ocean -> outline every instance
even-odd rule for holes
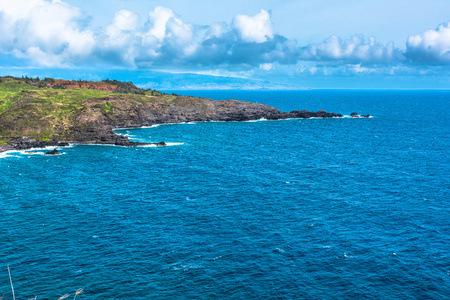
[[[78,299],[450,299],[450,91],[422,90],[318,90],[292,91],[231,91],[175,91],[180,94],[221,99],[236,99],[269,104],[283,110],[323,110],[348,115],[353,112],[373,115],[368,119],[322,119],[240,122],[211,122],[162,125],[137,129],[122,129],[115,131],[137,141],[169,143],[169,147],[125,147],[74,145],[63,149],[61,156],[43,156],[44,150],[0,153],[0,207],[1,211],[0,250],[0,295],[5,294],[4,300],[12,298],[7,266],[9,265],[17,299],[57,299],[68,292],[73,299],[76,289],[84,288]]]

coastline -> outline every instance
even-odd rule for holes
[[[11,77],[7,77],[0,83],[1,89],[13,95],[8,101],[0,101],[0,152],[23,150],[48,147],[62,147],[68,143],[133,147],[150,145],[165,146],[165,142],[153,143],[132,142],[127,136],[116,134],[113,130],[159,126],[165,124],[175,124],[205,122],[253,122],[261,120],[308,119],[317,118],[339,118],[348,117],[337,113],[330,113],[324,110],[315,111],[297,110],[285,112],[267,104],[235,100],[213,100],[209,98],[165,94],[157,91],[139,89],[134,84],[115,81],[93,82],[81,82],[58,80],[29,80]],[[361,116],[352,112],[351,117],[369,117],[369,115]],[[54,84],[61,88],[55,89]]]
[[[156,123],[151,125],[135,126],[119,127],[111,129],[117,137],[119,136],[127,139],[128,143],[107,143],[89,142],[69,141],[63,143],[68,143],[68,146],[62,146],[60,141],[34,141],[40,146],[33,145],[29,147],[20,148],[16,148],[12,146],[5,145],[7,146],[0,145],[0,154],[14,153],[17,152],[39,150],[50,150],[56,148],[60,148],[71,147],[75,145],[82,145],[87,146],[91,145],[96,146],[115,146],[131,148],[134,147],[158,147],[173,146],[174,143],[165,143],[163,142],[147,143],[132,141],[131,142],[127,136],[114,132],[117,130],[137,129],[146,128],[152,128],[164,125],[182,125],[180,124],[194,125],[198,123],[221,122],[254,122],[275,121],[298,120],[309,120],[332,119],[356,119],[373,118],[373,116],[363,117],[353,117],[350,115],[338,115],[340,116],[322,117],[310,117],[308,118],[296,117],[273,119],[268,119],[264,118],[245,120],[235,120],[223,121],[219,120],[197,121],[172,122],[164,123]],[[18,137],[22,139],[27,137]],[[183,143],[175,143],[176,144],[185,144]]]

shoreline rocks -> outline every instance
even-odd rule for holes
[[[44,155],[59,155],[60,154],[57,149],[54,149],[54,150],[46,152]]]
[[[9,77],[10,84],[1,88],[18,96],[10,98],[14,101],[0,113],[0,151],[50,147],[66,147],[68,143],[112,145],[129,147],[151,145],[162,147],[167,146],[164,142],[147,144],[131,141],[125,136],[115,134],[113,128],[135,128],[151,126],[157,124],[222,121],[278,120],[296,118],[306,119],[315,118],[343,118],[341,114],[327,112],[323,110],[315,112],[303,110],[294,110],[290,112],[283,112],[276,108],[265,104],[234,100],[214,100],[200,97],[182,96],[175,94],[170,95],[156,91],[138,89],[131,83],[106,80],[100,83],[84,81],[66,81],[50,79],[38,82],[38,87],[47,91],[42,94],[35,92],[36,87],[30,88],[19,78]],[[77,89],[82,92],[76,96],[70,93],[70,89]],[[360,115],[352,113],[353,118],[366,118],[370,115]],[[84,93],[86,89],[98,90],[94,96],[90,93]],[[66,88],[48,90],[53,83],[57,86]],[[111,94],[114,90],[121,93]],[[49,112],[42,115],[42,111]],[[62,102],[60,98],[67,99]]]
[[[370,118],[371,116],[369,114],[365,115],[359,115],[358,113],[354,112],[352,112],[350,116],[353,118]]]
[[[341,114],[333,113],[329,113],[324,110],[321,110],[317,112],[305,111],[306,110],[301,111],[295,110],[289,113],[289,116],[290,114],[292,118],[300,118],[304,119],[315,118],[341,118],[344,116]]]
[[[78,114],[68,126],[58,134],[64,137],[64,141],[59,141],[57,138],[49,141],[42,141],[23,136],[12,138],[4,148],[15,150],[24,150],[32,148],[44,148],[49,146],[60,147],[68,147],[69,143],[111,145],[130,147],[153,145],[160,147],[168,146],[165,142],[151,143],[145,143],[130,141],[128,137],[116,134],[113,128],[136,128],[150,126],[157,124],[219,121],[249,121],[263,119],[271,120],[323,118],[343,118],[342,114],[328,112],[321,110],[315,112],[303,110],[294,110],[290,112],[283,112],[276,108],[265,104],[233,100],[225,100],[219,101],[203,98],[197,98],[178,96],[171,101],[161,103],[156,106],[151,103],[145,105],[122,98],[115,98],[115,108],[108,113],[92,106],[87,107]],[[352,118],[366,118],[370,115],[361,116],[352,112]]]

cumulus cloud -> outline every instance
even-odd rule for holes
[[[301,56],[302,60],[333,61],[341,61],[349,63],[383,64],[393,62],[398,62],[404,60],[403,54],[399,49],[395,48],[393,43],[389,42],[387,45],[383,45],[375,41],[375,38],[371,37],[366,41],[362,35],[354,35],[349,39],[343,40],[334,35],[322,43],[318,44],[313,44],[303,48]]]
[[[414,62],[436,64],[450,64],[450,22],[440,24],[436,30],[428,30],[420,34],[410,36],[407,41],[407,49],[405,55]]]
[[[327,66],[345,65],[354,66],[352,70],[359,74],[372,72],[374,66],[388,66],[416,62],[432,64],[450,64],[450,23],[443,24],[436,29],[409,37],[405,53],[391,43],[383,44],[377,42],[373,37],[366,39],[361,35],[354,35],[346,40],[334,35],[321,43],[302,45],[275,32],[269,11],[262,9],[254,15],[237,15],[228,23],[222,22],[204,26],[186,23],[169,8],[158,6],[148,13],[146,19],[140,20],[138,14],[126,9],[118,11],[107,25],[94,31],[88,28],[87,16],[78,8],[59,0],[0,0],[0,53],[32,61],[35,65],[46,66],[57,66],[109,65],[133,68],[183,68],[192,70],[225,69],[232,71],[252,70],[263,72],[275,72],[281,70],[280,65],[295,66],[300,62],[308,62],[312,64],[307,69],[311,75],[318,73],[318,65]]]
[[[261,64],[259,67],[260,69],[265,71],[269,71],[273,68],[273,64],[269,63],[264,63],[266,64]]]
[[[269,39],[273,38],[274,34],[273,28],[269,13],[266,10],[262,9],[259,13],[252,17],[245,15],[238,15],[233,19],[233,24],[242,39],[246,42],[251,42],[260,43],[265,42]]]
[[[175,18],[174,14],[171,9],[159,6],[149,13],[149,22],[151,23],[151,27],[147,34],[147,35],[155,38],[161,41],[166,37],[167,24],[171,18]],[[180,22],[179,20],[176,21]]]
[[[135,37],[140,38],[141,48],[141,52],[136,58],[136,62],[142,66],[146,66],[161,63],[165,63],[169,64],[183,59],[193,48],[192,41],[194,34],[194,29],[192,25],[184,23],[181,19],[177,18],[172,10],[164,7],[159,6],[149,13],[147,28],[142,32],[137,32]]]
[[[12,54],[18,57],[29,59],[40,65],[47,66],[53,66],[62,65],[69,61],[79,61],[84,59],[92,50],[95,45],[95,39],[92,31],[83,29],[84,25],[82,12],[79,9],[57,0],[51,2],[42,0],[0,0],[0,30],[2,33],[0,36],[0,50],[8,54]]]
[[[101,57],[108,57],[113,58],[128,65],[134,65],[134,57],[136,56],[136,52],[138,48],[135,42],[135,32],[138,28],[139,24],[139,16],[131,11],[125,10],[120,10],[115,15],[110,25],[106,27],[103,34],[97,43],[98,55]]]

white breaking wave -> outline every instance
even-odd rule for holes
[[[144,126],[133,128],[131,128],[133,130],[136,129],[143,129],[154,128],[165,124],[156,124],[148,126]],[[117,128],[113,129],[113,131],[119,130],[130,129],[130,128]]]
[[[12,153],[17,153],[17,151],[6,151],[1,153],[0,154],[0,159],[5,158],[17,157],[19,156],[11,155],[8,154]]]
[[[62,147],[51,146],[47,146],[43,148],[34,148],[23,150],[11,150],[0,153],[0,159],[3,158],[9,158],[14,157],[19,158],[23,156],[44,156],[46,152],[53,150],[56,148],[60,148]],[[61,152],[60,153],[61,149],[58,154],[61,155],[66,154],[66,152]],[[71,144],[67,147],[63,147],[66,148],[73,147],[74,144]],[[16,155],[9,155],[13,153],[18,154]]]
[[[183,143],[185,142],[177,143],[173,142],[175,143],[166,143],[166,145],[171,146],[177,146],[185,144]]]
[[[261,118],[256,120],[252,120],[244,121],[245,122],[255,122],[268,121],[266,118]]]
[[[33,155],[38,155],[42,156],[46,153],[44,152],[38,152],[24,151],[26,152],[21,152],[21,154],[26,155],[30,155],[28,156]]]
[[[183,143],[177,143],[173,142],[175,143],[166,143],[166,146],[159,146],[154,144],[150,145],[140,145],[136,147],[162,147],[160,148],[170,146],[177,146],[185,144]]]
[[[75,144],[73,145],[84,146],[99,146],[118,147],[130,148],[141,147],[164,147],[162,146],[157,146],[156,144],[146,145],[139,145],[128,147],[130,146],[125,146],[110,144]],[[184,144],[183,142],[179,143],[181,142],[175,143],[166,143],[166,146],[175,146],[182,145]]]
[[[366,119],[366,117],[353,117],[350,115],[343,115],[342,119],[343,118],[358,119]],[[373,118],[372,114],[370,117],[369,115],[369,118]]]

